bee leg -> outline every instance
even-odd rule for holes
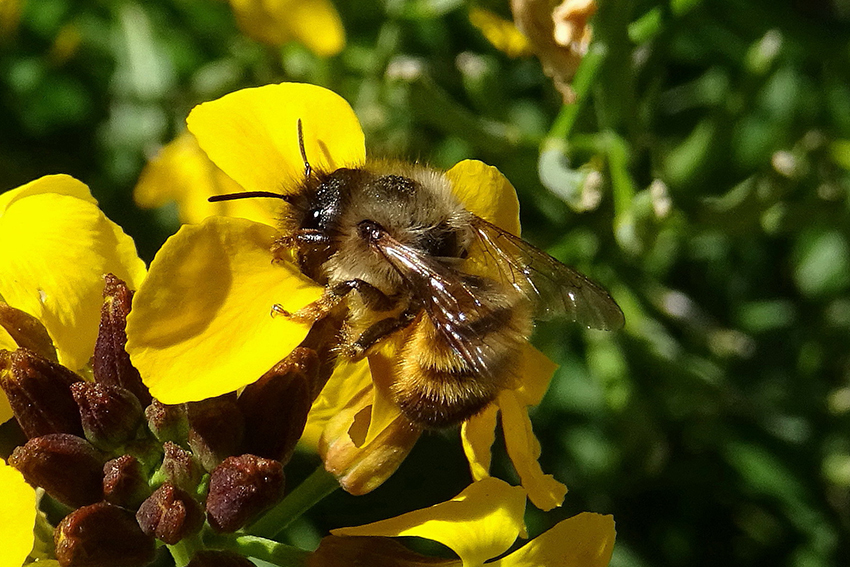
[[[317,300],[294,312],[287,311],[281,304],[272,304],[271,313],[272,317],[280,315],[299,323],[304,323],[311,324],[327,316],[342,300],[343,296],[335,294],[332,290],[326,289],[322,296]]]
[[[291,234],[283,235],[275,239],[271,247],[274,262],[290,259],[292,251],[304,246],[327,246],[330,240],[324,232],[318,229],[301,229]]]
[[[337,283],[333,288],[332,292],[342,297],[354,289],[358,292],[366,307],[371,310],[381,312],[389,311],[395,308],[398,303],[398,298],[389,296],[373,285],[361,279],[354,279]]]
[[[342,354],[347,358],[353,360],[357,360],[363,357],[369,349],[382,339],[399,330],[409,325],[415,317],[415,313],[411,311],[406,311],[396,317],[391,317],[380,320],[370,326],[354,341],[342,347]]]

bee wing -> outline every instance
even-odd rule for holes
[[[492,311],[477,289],[472,278],[418,250],[400,243],[387,234],[374,243],[406,282],[415,300],[420,304],[438,332],[444,337],[447,343],[473,371],[485,375],[492,372],[486,362],[493,359],[492,346],[481,340],[480,331],[469,321],[480,321],[491,315]]]
[[[497,272],[504,282],[526,296],[535,304],[538,317],[545,318],[564,314],[574,321],[591,328],[603,330],[615,330],[624,326],[624,314],[607,291],[586,277],[518,237],[479,217],[474,217],[472,224],[483,250],[482,262],[488,273]]]

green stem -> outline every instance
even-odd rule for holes
[[[268,539],[251,535],[217,535],[210,532],[205,539],[205,543],[210,548],[232,551],[244,557],[251,557],[265,561],[281,567],[304,567],[310,552],[296,547],[284,544]]]
[[[203,548],[202,543],[199,538],[196,536],[186,538],[173,545],[167,546],[172,556],[176,567],[184,567],[190,562],[196,551]]]
[[[268,538],[274,538],[284,530],[295,520],[312,507],[339,487],[338,480],[321,465],[294,490],[279,503],[256,522],[248,527],[245,531],[256,536]]]
[[[575,96],[575,102],[563,106],[547,136],[547,140],[553,140],[566,141],[588,96],[589,91],[605,61],[607,53],[607,47],[603,44],[593,43],[579,66],[573,79],[572,86]]]

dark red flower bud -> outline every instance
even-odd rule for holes
[[[72,434],[48,434],[30,440],[24,445],[16,448],[9,458],[9,463],[21,472],[29,484],[41,487],[56,500],[74,508],[100,501],[103,496],[103,468],[105,460],[99,452],[85,440]]]
[[[9,334],[18,346],[36,353],[42,357],[53,362],[59,362],[56,349],[44,325],[35,317],[25,312],[10,306],[0,301],[0,324]]]
[[[193,556],[192,560],[188,563],[187,567],[254,567],[254,564],[246,558],[233,552],[217,550],[200,551]]]
[[[212,471],[206,508],[210,525],[218,532],[232,532],[243,526],[263,511],[275,504],[283,496],[284,482],[283,468],[280,462],[246,454],[228,458]]]
[[[143,412],[140,402],[129,390],[116,386],[106,384],[86,382],[78,382],[71,385],[71,392],[78,406],[85,437],[94,445],[103,450],[112,450],[134,438],[142,422]]]
[[[103,491],[104,499],[110,503],[130,509],[135,509],[150,495],[151,491],[141,465],[133,455],[123,455],[109,461],[103,466]]]
[[[145,415],[149,428],[159,442],[185,443],[189,428],[186,404],[169,405],[163,404],[154,398],[150,404],[145,409]]]
[[[126,342],[126,318],[131,308],[133,292],[128,289],[125,282],[111,274],[106,274],[103,295],[104,301],[101,311],[101,320],[92,363],[93,374],[96,382],[122,387],[132,392],[139,400],[143,406],[147,406],[152,399],[147,388],[143,383],[139,373],[131,363],[125,348]]]
[[[232,393],[196,402],[187,403],[189,424],[188,443],[196,457],[206,470],[210,471],[226,458],[236,454],[244,433],[244,418],[237,404],[236,395]]]
[[[171,442],[167,442],[163,445],[164,455],[160,469],[160,473],[166,481],[191,493],[195,493],[200,482],[205,472],[193,455],[181,447]]]
[[[141,567],[153,560],[155,549],[155,539],[142,532],[132,512],[105,502],[99,502],[76,510],[64,518],[57,527],[54,533],[55,553],[61,567]]]
[[[246,429],[243,447],[244,452],[281,461],[288,462],[303,431],[312,402],[312,387],[319,369],[319,358],[314,350],[298,347],[257,381],[245,388],[239,397],[238,402],[244,416]]]
[[[50,361],[27,349],[19,349],[13,352],[0,349],[0,384],[5,392],[18,423],[28,438],[54,433],[68,433],[79,435],[83,433],[79,412],[70,390],[70,385],[82,380],[78,375],[57,363]]]
[[[199,503],[185,491],[169,483],[165,483],[153,492],[151,496],[142,503],[136,514],[136,519],[143,532],[153,536],[167,544],[174,545],[184,538],[199,531],[204,523],[204,513]]]

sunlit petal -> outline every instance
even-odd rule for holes
[[[503,174],[496,168],[476,160],[463,160],[445,173],[453,185],[454,193],[468,210],[482,218],[516,235],[520,235],[519,204],[515,189]]]
[[[306,156],[313,169],[319,171],[332,171],[340,167],[362,165],[365,160],[365,144],[363,134],[354,112],[345,100],[331,91],[314,85],[294,83],[283,83],[238,91],[194,108],[187,121],[189,128],[212,161],[246,190],[291,193],[304,181],[305,166],[300,153],[296,121],[302,120]]]
[[[520,386],[514,390],[524,405],[535,406],[540,403],[558,366],[539,350],[527,343],[523,349],[523,359],[520,373],[521,379]]]
[[[390,424],[400,417],[401,412],[399,406],[392,401],[390,393],[390,387],[395,378],[397,351],[392,344],[388,344],[381,351],[368,356],[370,371],[374,385],[372,407],[369,429],[363,444],[370,443]]]
[[[34,546],[34,535],[33,531],[36,517],[36,495],[34,489],[25,482],[21,473],[0,459],[0,511],[0,531],[3,543],[0,547],[0,566],[21,566]]]
[[[615,529],[613,516],[590,513],[582,513],[559,523],[551,529],[530,541],[524,547],[497,561],[490,563],[487,567],[606,567],[609,563],[612,555],[615,538]]]
[[[33,195],[49,193],[54,193],[78,198],[93,204],[97,204],[88,187],[80,181],[66,174],[59,174],[55,175],[47,175],[19,187],[0,194],[0,211],[4,212],[14,201]]]
[[[44,177],[19,189],[17,195],[7,200],[0,223],[0,293],[9,304],[38,318],[46,327],[57,348],[60,363],[76,371],[86,364],[92,355],[99,322],[104,274],[113,273],[134,289],[142,282],[145,272],[144,263],[139,259],[133,241],[100,211],[84,185],[66,175]]]
[[[185,132],[162,148],[155,158],[145,167],[134,190],[134,199],[139,206],[145,208],[159,207],[173,201],[177,202],[180,219],[183,223],[198,223],[208,216],[215,215],[245,218],[274,226],[278,221],[282,202],[272,199],[241,199],[211,203],[207,199],[213,195],[243,192],[243,188],[216,167],[199,146],[191,133]]]
[[[497,402],[502,415],[502,424],[507,452],[521,480],[522,485],[528,492],[528,496],[534,505],[543,510],[548,510],[561,505],[567,491],[566,486],[554,479],[552,475],[544,474],[537,460],[541,451],[540,445],[532,430],[530,419],[524,405],[514,390],[506,390],[499,394]]]
[[[203,399],[235,390],[256,380],[302,341],[309,328],[279,315],[273,316],[273,305],[278,304],[292,313],[321,297],[322,289],[300,274],[296,266],[283,262],[273,262],[270,249],[278,232],[269,226],[241,219],[211,217],[199,225],[185,225],[165,243],[152,263],[149,277],[134,298],[133,310],[128,318],[128,351],[153,395],[165,404]]]
[[[462,423],[461,430],[461,436],[464,452],[469,463],[473,480],[480,480],[489,476],[489,472],[491,461],[491,448],[495,440],[495,429],[497,424],[498,408],[495,404],[490,404],[483,411]]]
[[[312,405],[305,428],[299,443],[303,446],[315,451],[318,447],[318,443],[324,429],[330,419],[337,415],[357,394],[370,385],[371,377],[368,360],[362,360],[355,364],[340,364]]]
[[[396,517],[361,526],[332,530],[331,534],[349,536],[417,536],[437,541],[452,549],[462,559],[464,566],[480,566],[487,560],[503,553],[509,548],[524,529],[523,518],[525,503],[525,491],[519,487],[513,487],[498,479],[490,477],[472,484],[452,500]]]

